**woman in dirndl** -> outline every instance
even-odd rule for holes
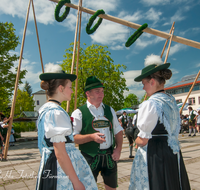
[[[164,85],[166,81],[171,78],[172,74],[171,70],[168,69],[170,63],[163,64],[163,63],[160,57],[155,55],[149,55],[145,60],[145,67],[142,71],[141,75],[133,79],[137,82],[142,81],[143,87],[147,94],[150,98],[142,103],[139,107],[137,123],[137,126],[140,131],[136,140],[136,143],[139,147],[134,159],[131,172],[129,190],[190,190],[190,186],[187,174],[181,152],[178,139],[180,128],[180,117],[179,110],[176,104],[174,97],[164,91]]]
[[[36,186],[36,190],[74,190],[96,190],[98,189],[94,178],[90,168],[87,162],[81,154],[79,150],[75,146],[74,141],[72,133],[72,126],[70,118],[66,111],[61,107],[61,102],[66,101],[70,101],[72,92],[72,83],[78,76],[71,74],[67,74],[63,71],[59,65],[54,65],[50,63],[46,68],[46,72],[40,75],[41,83],[41,88],[47,91],[47,94],[49,97],[48,101],[39,109],[38,126],[38,145],[40,152],[42,156],[38,173],[38,178]]]

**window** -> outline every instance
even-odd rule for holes
[[[189,87],[185,87],[184,90],[184,92],[189,92],[190,87],[189,89]]]
[[[199,85],[195,85],[193,89],[194,91],[199,90]]]
[[[37,105],[39,105],[39,100],[37,100]]]
[[[198,97],[198,102],[200,105],[200,97]]]
[[[189,105],[195,105],[195,98],[193,97],[194,98],[189,98],[188,101]]]
[[[182,103],[182,99],[177,99],[179,100],[176,100],[177,105],[178,103]]]
[[[177,89],[175,90],[175,94],[178,94],[183,92],[182,88]]]

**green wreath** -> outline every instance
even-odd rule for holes
[[[86,27],[86,30],[87,34],[90,34],[94,33],[101,23],[103,19],[101,18],[100,17],[97,23],[96,23],[92,29],[89,28],[92,26],[92,25],[97,16],[101,14],[105,14],[104,10],[100,9],[102,10],[95,11],[97,12],[90,18],[88,23]]]
[[[140,36],[143,32],[142,31],[149,26],[147,25],[149,24],[144,23],[146,24],[143,24],[140,28],[139,27],[137,31],[135,31],[133,35],[129,37],[129,38],[125,44],[126,47],[128,47],[132,45]]]
[[[57,5],[55,9],[55,19],[59,22],[61,22],[68,16],[70,9],[71,8],[66,6],[64,13],[63,12],[62,16],[59,16],[60,10],[65,3],[71,3],[71,1],[69,0],[60,0]]]

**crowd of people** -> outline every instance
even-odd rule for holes
[[[98,175],[101,174],[106,190],[113,190],[117,188],[117,162],[120,158],[123,140],[123,133],[128,137],[130,146],[130,158],[132,158],[132,150],[133,142],[135,141],[137,148],[131,171],[129,190],[135,189],[142,190],[146,189],[155,190],[163,189],[168,190],[174,189],[189,190],[190,186],[178,140],[178,136],[180,129],[180,118],[179,111],[173,96],[165,93],[164,88],[165,81],[171,78],[172,74],[171,70],[169,69],[170,63],[164,64],[159,56],[152,55],[145,58],[145,66],[139,76],[134,79],[137,82],[142,82],[143,88],[150,98],[141,104],[133,122],[126,117],[126,113],[118,120],[114,110],[112,107],[103,103],[104,93],[105,86],[94,76],[87,77],[84,90],[87,100],[85,104],[74,110],[70,118],[66,111],[61,107],[61,103],[71,99],[72,89],[72,82],[76,79],[76,75],[66,73],[57,65],[53,67],[45,69],[45,73],[40,75],[42,89],[46,90],[49,97],[48,102],[43,105],[39,111],[38,126],[38,146],[42,157],[38,175],[36,189],[57,189],[94,190],[98,189],[96,184]],[[129,134],[128,129],[135,127],[139,130],[134,130],[134,135]],[[79,145],[80,152],[75,146],[75,143]]]
[[[0,115],[1,115],[0,128],[0,160],[3,160],[4,151],[7,135],[7,128],[9,127],[8,123],[11,118],[12,117],[7,118],[5,115],[1,114]],[[9,144],[10,146],[14,146],[15,139],[14,136],[14,130],[12,127],[11,132],[10,138],[9,140]]]

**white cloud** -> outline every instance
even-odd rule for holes
[[[151,8],[146,12],[145,16],[146,14],[146,19],[153,21],[157,21],[156,22],[160,19],[160,17],[162,14],[163,13],[159,11],[154,9],[155,8]]]
[[[147,6],[160,5],[165,5],[170,3],[170,0],[141,0],[142,3]]]
[[[83,6],[88,7],[86,8],[91,8],[91,9],[96,10],[103,9],[107,14],[110,11],[115,11],[117,8],[119,4],[119,1],[121,0],[100,0],[96,1],[92,0],[87,0],[84,2],[83,0]]]
[[[195,34],[199,34],[200,30],[200,28],[198,27],[193,27],[195,28],[190,28],[184,31],[182,31],[180,32],[180,36],[185,36],[187,34],[192,33],[194,35]]]
[[[200,67],[200,63],[199,63],[194,66],[199,68]]]
[[[137,39],[135,43],[137,47],[138,48],[143,49],[148,46],[151,45],[156,44],[160,42],[165,40],[165,39],[160,37],[151,35],[152,34],[143,33],[141,37],[140,35],[140,38]]]
[[[173,75],[178,74],[180,72],[176,69],[172,68],[169,69],[171,70]]]
[[[145,91],[143,90],[143,86],[141,82],[135,82],[134,79],[135,78],[141,74],[141,70],[132,70],[124,72],[124,75],[121,77],[124,77],[126,80],[126,84],[129,89],[129,91],[125,91],[124,95],[126,96],[131,93],[135,94],[136,95],[140,98],[144,95]]]
[[[31,35],[34,33],[28,29],[26,29],[26,36]],[[20,34],[23,35],[24,29],[21,29]]]
[[[124,73],[123,77],[126,79],[126,83],[127,87],[136,86],[138,86],[138,83],[134,81],[134,77],[135,78],[141,74],[141,70],[132,70],[124,72]]]
[[[187,48],[187,46],[182,44],[176,43],[175,45],[170,47],[169,56],[172,56],[174,54]],[[166,47],[164,54],[164,58],[166,56],[167,48]]]
[[[39,22],[45,24],[52,24],[54,21],[54,13],[55,5],[52,4],[52,2],[44,0],[34,0],[34,6],[36,17],[37,22]],[[17,16],[17,17],[25,19],[26,17],[28,6],[28,2],[30,1],[18,0],[14,0],[10,1],[0,0],[0,5],[1,3],[0,9],[1,15],[2,13],[12,15],[13,17]],[[33,16],[32,5],[30,7],[29,16],[29,20],[33,20]]]
[[[165,26],[166,25],[170,25],[174,22],[176,22],[181,21],[186,19],[186,16],[184,15],[188,15],[185,13],[187,12],[192,8],[189,6],[184,6],[184,8],[179,8],[174,15],[170,18],[169,22],[164,23],[163,25]]]
[[[141,12],[142,11],[138,11],[134,12],[135,13],[131,15],[129,14],[125,11],[121,11],[118,16],[118,18],[120,18],[131,22],[135,22],[143,18],[143,16]]]
[[[126,33],[128,33],[128,29],[122,25],[107,21],[108,20],[103,20],[102,24],[99,27],[92,35],[90,35],[93,41],[92,43],[100,43],[105,45],[109,45],[110,48],[116,48],[116,47],[120,48],[125,44],[126,38],[127,38]]]

